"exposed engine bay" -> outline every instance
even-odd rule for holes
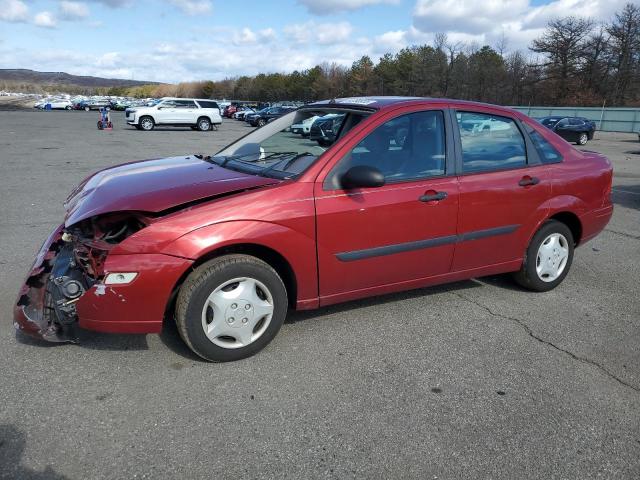
[[[56,342],[77,342],[76,328],[78,319],[76,304],[89,288],[103,281],[105,276],[104,263],[110,250],[128,237],[150,224],[152,220],[140,214],[134,213],[114,213],[86,219],[68,228],[60,229],[46,251],[41,251],[26,282],[18,302],[18,307],[22,307],[29,318],[36,322],[40,335],[46,340]]]

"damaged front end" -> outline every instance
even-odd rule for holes
[[[103,267],[110,250],[127,238],[151,223],[151,219],[139,213],[113,213],[90,218],[66,228],[62,226],[56,228],[42,246],[26,280],[20,291],[18,300],[14,308],[14,324],[17,329],[29,335],[53,342],[76,342],[78,319],[76,304],[91,287],[104,281],[105,273]]]

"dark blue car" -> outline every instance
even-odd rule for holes
[[[588,140],[592,140],[596,129],[596,123],[583,117],[550,116],[539,119],[540,123],[570,142],[574,142],[579,145],[585,145]]]

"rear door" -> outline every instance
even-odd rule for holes
[[[548,167],[542,163],[536,150],[520,122],[499,112],[493,113],[490,108],[484,109],[480,107],[454,113],[458,124],[464,124],[470,121],[481,122],[488,127],[472,132],[460,128],[456,133],[459,154],[458,161],[460,196],[459,232],[453,267],[454,272],[509,263],[522,258],[533,229],[546,215],[548,209],[545,204],[551,194],[551,177]]]
[[[319,273],[321,304],[327,304],[358,297],[377,291],[392,291],[417,280],[448,273],[453,259],[458,209],[458,182],[454,172],[453,138],[445,125],[450,120],[445,108],[422,109],[415,112],[415,107],[400,114],[390,114],[379,121],[374,128],[362,133],[329,169],[327,175],[321,174],[315,184]],[[345,190],[340,183],[340,178],[349,168],[362,165],[374,166],[385,175],[386,184],[382,187]]]
[[[197,121],[199,109],[193,100],[175,100],[176,108],[176,123],[185,124],[195,124]]]

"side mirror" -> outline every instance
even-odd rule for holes
[[[362,165],[352,167],[344,173],[340,180],[340,183],[343,188],[347,190],[359,188],[367,188],[380,187],[385,184],[385,177],[381,171],[374,167]]]

